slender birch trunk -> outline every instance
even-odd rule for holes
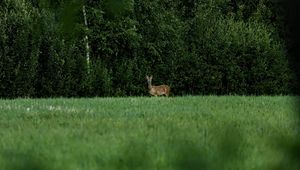
[[[89,72],[90,68],[90,48],[89,44],[88,37],[86,34],[84,39],[85,39],[86,56],[87,65],[88,69]],[[86,9],[84,4],[82,8],[84,18],[84,22],[86,31],[88,31],[88,26],[86,14]]]

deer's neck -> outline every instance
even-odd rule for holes
[[[151,83],[148,83],[148,88],[151,89],[152,87]]]

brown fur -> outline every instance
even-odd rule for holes
[[[152,77],[153,79],[152,74],[149,78],[149,76],[146,76],[146,77],[148,84],[149,91],[150,95],[154,96],[158,96],[162,95],[169,96],[170,92],[170,87],[167,85],[152,86]]]

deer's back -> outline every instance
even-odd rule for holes
[[[161,85],[159,86],[152,86],[150,90],[150,94],[155,95],[169,95],[170,91],[170,87],[167,85]]]

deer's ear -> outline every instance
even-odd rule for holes
[[[154,77],[151,75],[150,78],[151,79]]]
[[[148,75],[146,75],[146,79],[150,78],[148,76]]]

